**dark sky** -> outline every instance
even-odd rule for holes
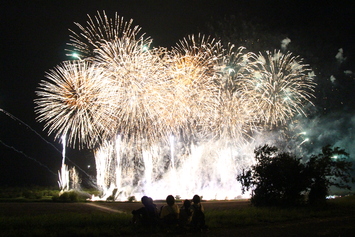
[[[242,1],[235,0],[230,1],[222,0],[213,1],[181,0],[109,1],[105,0],[91,1],[62,1],[34,0],[26,1],[6,0],[0,2],[0,36],[1,40],[0,87],[0,107],[25,123],[24,124],[0,111],[0,186],[39,185],[56,185],[57,179],[56,174],[61,164],[60,145],[43,131],[43,125],[35,121],[34,107],[35,91],[38,84],[44,77],[45,72],[68,59],[65,51],[69,38],[69,28],[76,30],[75,22],[83,24],[87,21],[87,14],[94,16],[97,11],[105,10],[108,16],[112,16],[116,12],[127,20],[134,19],[133,24],[141,26],[142,31],[153,38],[153,46],[171,47],[186,35],[201,32],[208,32],[205,25],[234,14],[243,21],[252,22],[264,29],[266,34],[286,36],[291,39],[295,51],[303,53],[307,62],[314,63],[318,81],[323,80],[317,90],[318,102],[317,106],[326,116],[332,109],[337,113],[343,110],[347,113],[349,124],[353,124],[354,101],[354,74],[345,77],[342,73],[346,69],[355,72],[354,63],[354,20],[355,10],[353,1],[265,1],[248,0]],[[89,174],[93,174],[93,161],[90,152],[69,150],[68,157]],[[339,48],[343,48],[347,61],[337,66],[335,57]],[[329,78],[334,74],[338,79],[332,83]],[[57,150],[43,140],[40,136],[56,146]],[[334,72],[329,69],[328,65],[334,65]],[[347,126],[347,133],[353,134]],[[281,42],[275,41],[276,46]]]

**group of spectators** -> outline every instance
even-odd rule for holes
[[[168,195],[166,199],[166,204],[161,207],[159,212],[151,197],[143,196],[141,199],[143,205],[140,209],[132,211],[133,217],[133,223],[139,225],[149,228],[155,228],[159,226],[163,228],[169,229],[173,229],[177,228],[181,230],[201,231],[207,229],[207,227],[205,224],[205,218],[203,205],[201,203],[201,199],[199,195],[194,195],[192,201],[188,200],[189,199],[184,200],[183,204],[181,208],[175,203],[175,199],[172,195]]]

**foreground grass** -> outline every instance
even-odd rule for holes
[[[130,223],[131,215],[123,213],[114,213],[110,214],[106,213],[96,212],[89,214],[71,212],[69,213],[63,213],[43,214],[31,216],[27,214],[20,216],[10,216],[0,215],[0,236],[128,236],[150,234],[143,230],[134,228]],[[350,196],[328,201],[328,205],[324,207],[275,208],[266,208],[246,207],[238,209],[222,210],[206,210],[206,223],[208,224],[210,231],[209,235],[214,236],[213,232],[219,233],[223,230],[230,229],[238,230],[241,228],[254,228],[260,226],[275,225],[281,225],[286,222],[299,222],[311,219],[318,218],[353,216],[355,209],[355,196]],[[159,232],[154,234],[159,237]]]
[[[0,235],[5,236],[120,236],[133,234],[132,229],[129,223],[131,216],[127,214],[118,214],[96,213],[91,214],[69,213],[62,213],[58,214],[51,214],[31,216],[30,215],[10,217],[0,216],[0,228],[1,230]]]
[[[341,216],[354,215],[355,211],[355,196],[347,196],[349,197],[338,198],[330,201],[329,199],[326,206],[312,207],[308,206],[300,207],[280,208],[276,207],[256,207],[250,206],[249,208],[234,210],[236,209],[220,211],[210,211],[206,212],[206,221],[211,228],[240,227],[263,225],[267,223],[278,223],[303,220],[311,218],[321,218]]]

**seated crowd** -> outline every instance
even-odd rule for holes
[[[159,212],[151,197],[143,196],[141,200],[143,205],[140,209],[132,211],[133,217],[133,223],[149,228],[153,228],[153,229],[159,225],[160,227],[170,229],[178,228],[181,230],[186,230],[199,231],[207,229],[205,222],[205,218],[203,205],[201,204],[201,200],[200,196],[196,195],[193,197],[192,201],[186,199],[183,203],[181,208],[175,203],[175,199],[172,195],[168,195],[166,199],[166,204],[161,207]]]

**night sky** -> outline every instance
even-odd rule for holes
[[[287,37],[292,40],[287,49],[304,58],[305,62],[310,64],[316,75],[317,88],[316,93],[317,98],[313,100],[315,105],[310,112],[304,127],[309,130],[314,146],[323,146],[329,143],[344,147],[354,158],[355,154],[355,133],[352,128],[355,124],[355,41],[355,9],[353,1],[290,1],[286,0],[258,1],[254,0],[242,1],[177,0],[113,1],[61,1],[35,0],[27,1],[5,0],[0,3],[1,48],[0,79],[0,114],[0,186],[44,185],[49,186],[57,185],[57,173],[61,165],[61,145],[43,130],[43,124],[36,122],[34,108],[35,92],[39,82],[44,79],[45,72],[53,68],[64,60],[69,60],[65,50],[69,41],[69,29],[77,30],[74,21],[84,25],[87,20],[87,14],[93,16],[99,11],[105,10],[108,17],[113,17],[115,12],[127,20],[133,19],[133,25],[139,25],[145,33],[153,39],[153,46],[171,47],[188,34],[204,33],[222,37],[224,41],[228,39],[238,46],[245,46],[251,51],[280,49],[281,40]],[[94,174],[94,163],[91,151],[69,149],[67,155],[70,160],[69,165],[75,164],[80,167],[83,180]]]

